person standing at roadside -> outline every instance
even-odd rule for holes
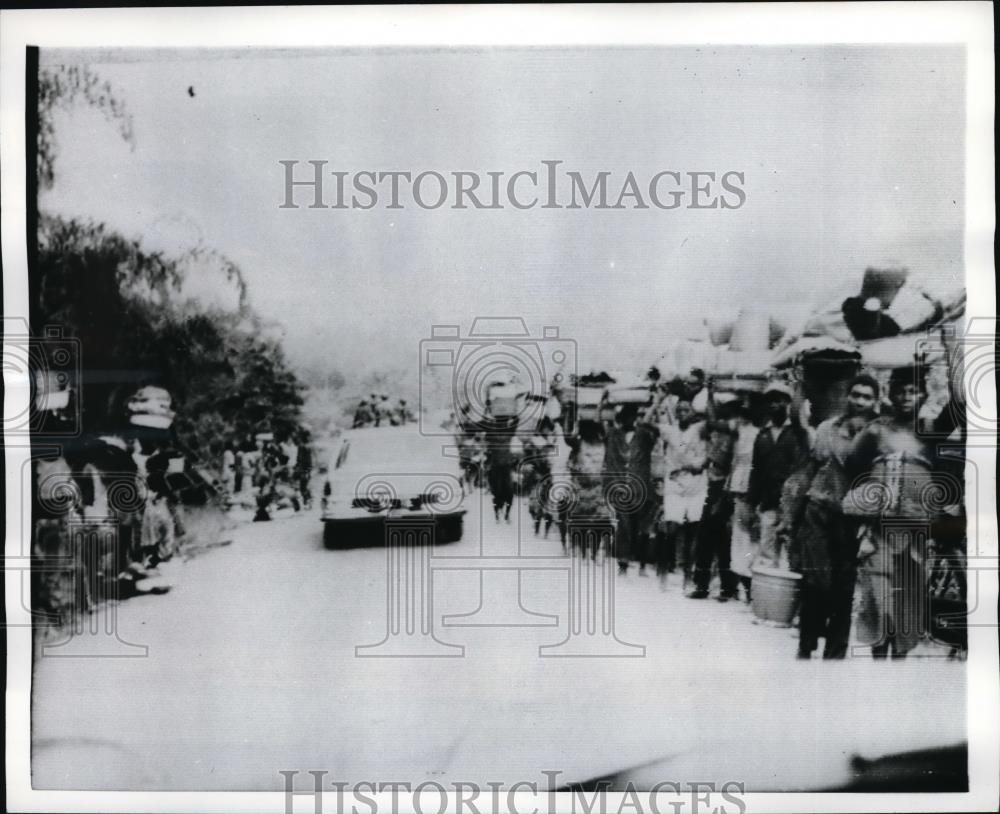
[[[392,414],[393,418],[391,423],[395,426],[401,426],[416,420],[409,408],[405,399],[400,398]]]
[[[588,525],[593,529],[607,528],[610,524],[610,516],[604,494],[604,461],[606,453],[603,425],[597,421],[582,420],[578,422],[577,433],[564,437],[570,450],[567,462],[567,469],[572,483],[572,495],[561,505],[557,507],[560,536],[564,551],[570,551],[574,546],[578,546],[582,555],[596,559],[600,546],[607,544],[606,534],[602,531],[591,534],[577,533],[570,539],[571,525]]]
[[[926,392],[925,371],[918,366],[892,370],[888,390],[893,412],[870,422],[856,437],[844,467],[853,483],[842,504],[845,513],[862,517],[862,537],[859,549],[859,588],[862,604],[858,617],[859,641],[872,645],[873,658],[903,658],[929,633],[926,564],[929,541],[926,531],[935,519],[937,497],[941,491],[941,465],[932,439],[921,438],[916,423]],[[893,531],[893,526],[901,524],[903,531]],[[873,492],[879,500],[872,501]]]
[[[695,542],[706,498],[707,484],[704,470],[707,452],[702,422],[698,419],[689,400],[683,397],[676,402],[674,409],[674,423],[668,422],[661,426],[664,447],[665,473],[663,492],[663,517],[666,529],[664,539],[666,547],[661,553],[658,564],[658,574],[662,584],[667,582],[668,562],[672,560],[681,571],[684,589],[692,576]]]
[[[368,426],[374,421],[374,417],[367,400],[361,400],[356,410],[353,421],[353,428],[362,428]]]
[[[515,449],[515,435],[517,428],[517,417],[498,419],[489,436],[486,457],[486,464],[488,475],[488,481],[492,495],[495,517],[498,523],[502,515],[506,522],[510,523],[510,513],[515,496],[514,477],[519,457]]]
[[[552,464],[555,448],[552,438],[554,427],[551,420],[545,415],[539,422],[534,433],[524,444],[524,454],[520,468],[522,476],[521,488],[529,497],[529,513],[533,520],[535,535],[539,534],[544,521],[544,532],[547,536],[554,520],[549,504],[549,494],[551,487]]]
[[[708,598],[713,563],[717,562],[720,580],[719,601],[726,601],[737,597],[737,581],[730,567],[731,555],[729,525],[732,506],[726,484],[730,474],[736,437],[734,428],[731,424],[732,400],[719,404],[709,384],[707,419],[704,423],[706,447],[706,494],[696,542],[694,579],[695,589],[688,597],[697,599]]]
[[[849,490],[850,482],[845,466],[856,436],[874,419],[879,392],[878,383],[871,376],[859,374],[849,382],[846,409],[844,413],[821,423],[817,430],[807,477],[809,484],[797,529],[792,529],[802,576],[801,586],[800,633],[798,658],[809,659],[817,647],[819,638],[825,638],[823,657],[827,659],[843,659],[847,652],[856,577],[856,561],[858,550],[857,524],[843,514],[842,502]]]
[[[735,407],[735,433],[732,465],[726,488],[732,504],[732,515],[730,539],[731,569],[743,586],[746,602],[751,600],[752,566],[759,553],[759,541],[757,517],[748,499],[748,494],[754,444],[759,430],[752,422],[750,408],[744,401]]]
[[[237,447],[234,454],[234,460],[233,464],[234,474],[234,494],[240,494],[243,490],[243,484],[246,466],[245,459],[245,453],[242,448]]]
[[[243,454],[244,490],[248,486],[252,489],[261,447],[251,438],[247,438],[243,448]]]
[[[645,576],[649,531],[656,514],[656,492],[652,477],[652,452],[659,436],[658,428],[651,420],[655,407],[650,407],[647,413],[640,417],[640,405],[636,403],[624,403],[619,407],[614,426],[607,433],[604,472],[606,496],[617,517],[615,547],[620,574],[627,574],[631,560],[639,563],[639,575]]]
[[[221,465],[222,482],[227,495],[231,496],[235,491],[235,454],[231,444],[227,444],[224,449],[222,456],[222,467]]]
[[[767,420],[755,439],[748,493],[748,499],[757,512],[760,530],[760,557],[774,567],[787,565],[787,551],[783,551],[785,537],[779,533],[782,521],[781,512],[782,491],[786,480],[806,462],[809,449],[808,431],[791,420],[789,413],[792,400],[792,392],[789,386],[781,382],[773,382],[767,386],[764,394],[767,406]]]
[[[296,459],[294,471],[294,477],[302,503],[305,508],[310,508],[312,504],[312,497],[310,485],[313,467],[313,454],[310,435],[307,431],[303,430],[299,432]]]

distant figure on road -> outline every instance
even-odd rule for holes
[[[471,494],[474,490],[482,487],[485,467],[484,440],[481,434],[468,434],[456,433],[456,439],[459,449],[459,457],[463,486],[466,494]]]
[[[400,398],[397,407],[391,412],[391,424],[394,426],[401,426],[414,421],[415,419],[407,404],[407,400]]]
[[[554,425],[547,416],[542,418],[535,433],[525,444],[521,469],[523,478],[522,485],[523,493],[527,493],[529,498],[529,512],[534,522],[534,530],[536,534],[540,533],[543,521],[545,525],[544,532],[547,537],[555,518],[549,507],[549,491],[551,486],[552,460],[554,453],[554,445],[552,441]]]
[[[362,428],[368,426],[374,422],[374,417],[367,400],[361,400],[357,408],[354,417],[352,428]]]
[[[493,498],[495,516],[498,522],[502,513],[506,521],[510,523],[510,513],[514,497],[514,478],[517,459],[513,448],[514,434],[517,428],[517,419],[515,417],[503,423],[498,423],[498,431],[488,439],[487,456],[487,463],[489,484]]]
[[[302,432],[299,437],[299,442],[294,473],[295,479],[304,509],[312,506],[312,498],[310,484],[313,467],[313,455],[308,433]]]
[[[577,535],[576,540],[567,540],[571,523],[590,525],[596,529],[610,523],[610,515],[604,493],[604,468],[605,450],[603,425],[598,421],[578,421],[577,434],[565,438],[570,450],[567,465],[572,485],[572,495],[557,508],[561,541],[564,549],[575,544],[581,546],[581,553],[595,559],[601,544],[607,545],[607,538],[600,541],[593,536]],[[591,546],[588,552],[588,538]]]
[[[605,486],[617,518],[615,544],[620,574],[627,573],[630,561],[638,562],[640,575],[645,575],[649,533],[656,514],[655,486],[652,477],[652,452],[659,436],[657,426],[645,420],[639,421],[640,404],[626,403],[619,408],[615,426],[608,432],[604,464]]]
[[[236,469],[236,461],[235,454],[230,444],[227,444],[222,455],[222,482],[227,494],[232,495],[235,491]]]
[[[234,471],[234,494],[240,494],[243,490],[243,484],[247,466],[245,452],[241,449],[237,448],[234,454],[234,461],[233,465]]]

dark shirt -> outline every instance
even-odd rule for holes
[[[637,422],[631,440],[627,439],[625,430],[618,426],[613,427],[607,434],[604,467],[604,474],[613,479],[625,474],[637,477],[648,487],[652,480],[652,453],[658,437],[658,431],[653,425]]]
[[[837,512],[841,511],[841,503],[850,488],[850,480],[845,468],[846,460],[852,449],[855,436],[868,424],[871,419],[862,417],[850,417],[844,414],[821,423],[817,429],[812,454],[812,459],[815,470],[808,491],[808,498],[824,505]]]
[[[707,422],[705,427],[706,447],[706,474],[709,482],[723,482],[728,478],[732,463],[736,436],[734,432],[725,421],[712,420]]]
[[[957,430],[959,431],[957,441],[964,442],[966,427],[966,405],[952,398],[945,406],[939,415],[934,419],[932,428],[934,433],[939,436],[949,436]]]
[[[310,446],[306,445],[301,445],[298,450],[298,455],[296,461],[296,469],[301,472],[311,472],[313,464],[312,463],[312,451]]]
[[[354,418],[353,425],[354,428],[363,427],[373,421],[375,417],[371,411],[366,407],[359,407],[356,411]]]
[[[515,455],[511,445],[518,428],[517,419],[496,420],[495,426],[491,427],[492,432],[486,437],[486,452],[488,463],[491,469],[501,467],[511,467],[517,464],[519,455]]]
[[[808,435],[804,430],[786,422],[775,439],[770,425],[763,427],[758,434],[754,444],[752,468],[748,493],[748,501],[762,510],[777,509],[780,504],[783,485],[789,476],[806,461],[809,450]]]

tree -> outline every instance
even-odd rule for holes
[[[81,101],[92,108],[100,111],[109,122],[116,126],[120,136],[134,149],[134,138],[132,118],[124,104],[107,81],[102,81],[96,73],[86,65],[54,65],[40,67],[38,78],[38,179],[40,188],[51,188],[55,178],[56,137],[54,115],[57,110],[68,110]]]
[[[184,446],[202,456],[217,443],[237,443],[265,426],[281,435],[293,435],[301,425],[302,387],[275,341],[262,338],[262,322],[247,305],[247,286],[239,267],[220,252],[198,245],[175,256],[144,249],[140,240],[127,238],[104,225],[83,219],[66,219],[41,213],[39,223],[34,317],[43,325],[57,325],[80,342],[83,380],[76,383],[81,395],[84,427],[88,433],[114,432],[123,426],[125,401],[143,383],[160,385],[172,393],[176,436]],[[133,143],[131,118],[111,87],[86,66],[62,66],[39,71],[39,182],[46,187],[55,183],[56,144],[53,113],[81,101],[102,111],[128,143]],[[187,274],[217,271],[238,290],[238,305],[231,311],[210,308],[179,297]]]

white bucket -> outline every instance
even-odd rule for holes
[[[786,626],[790,626],[797,610],[801,580],[801,574],[781,569],[759,566],[754,566],[752,570],[752,606],[754,614],[759,618]]]

